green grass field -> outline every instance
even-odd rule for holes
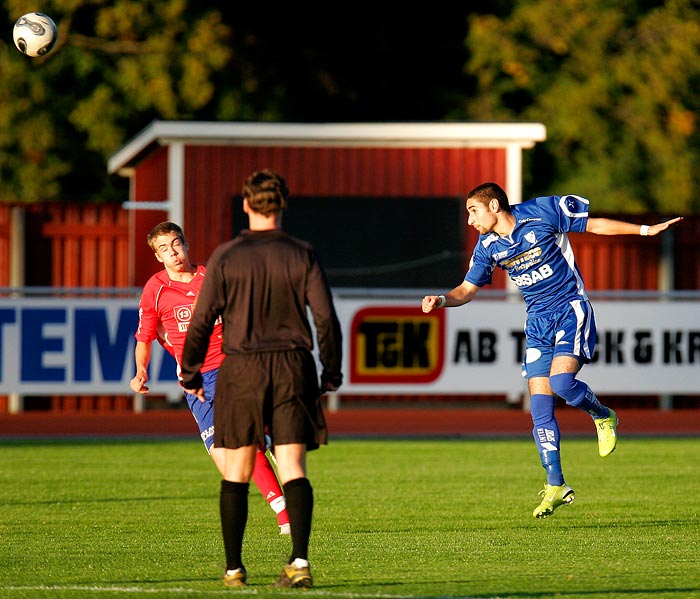
[[[220,580],[224,564],[218,513],[219,477],[198,440],[86,442],[0,442],[0,598],[203,598],[238,594],[265,597],[304,593],[308,596],[351,598],[471,597],[476,598],[700,598],[700,439],[624,439],[610,458],[598,458],[594,438],[564,440],[563,457],[568,482],[578,493],[575,503],[542,522],[531,517],[544,477],[533,443],[528,440],[430,440],[404,441],[338,440],[309,455],[309,475],[315,490],[316,507],[310,557],[316,586],[310,590],[273,591],[269,588],[289,552],[289,539],[279,535],[272,511],[252,486],[244,555],[251,585],[245,589],[224,589]]]

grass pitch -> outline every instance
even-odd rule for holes
[[[269,589],[291,549],[288,537],[279,536],[274,515],[253,485],[244,553],[250,585],[247,589],[224,589],[220,580],[224,565],[218,513],[219,475],[198,441],[0,442],[0,598],[207,598],[237,594],[267,597],[300,594],[323,597],[400,599],[414,597],[644,599],[700,597],[700,439],[622,439],[616,452],[606,459],[598,458],[593,431],[590,439],[565,439],[561,450],[568,483],[576,490],[577,500],[544,521],[530,516],[545,478],[533,443],[528,440],[428,440],[406,441],[337,440],[309,455],[309,474],[316,502],[310,557],[316,586],[309,591]]]

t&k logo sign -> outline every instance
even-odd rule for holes
[[[355,314],[351,324],[350,354],[350,383],[428,383],[436,380],[441,373],[444,362],[445,330],[444,309],[425,314],[412,307],[375,306],[362,309]]]

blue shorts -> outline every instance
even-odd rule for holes
[[[215,390],[218,368],[207,372],[202,373],[203,386],[206,402],[201,402],[196,396],[186,393],[185,394],[189,407],[199,428],[201,437],[209,453],[214,442],[214,402]]]
[[[527,379],[535,377],[549,377],[552,360],[555,356],[570,356],[576,358],[581,365],[590,362],[594,351],[597,335],[593,308],[587,300],[575,300],[566,305],[562,310],[537,317],[528,317],[525,329],[526,341],[526,349],[522,367],[523,376]]]

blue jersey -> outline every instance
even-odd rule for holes
[[[495,233],[481,235],[475,248],[465,280],[477,286],[481,287],[491,282],[493,270],[497,267],[506,271],[513,282],[520,290],[529,315],[539,315],[565,307],[573,300],[587,300],[582,278],[574,259],[573,251],[566,232],[584,232],[587,224],[589,201],[578,195],[539,197],[511,207],[516,226],[509,236],[500,236]]]

